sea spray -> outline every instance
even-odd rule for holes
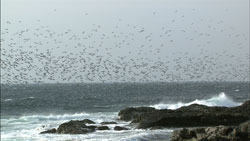
[[[238,106],[242,103],[238,103],[234,101],[228,96],[223,92],[222,91],[219,95],[211,97],[212,98],[206,99],[201,100],[197,99],[191,102],[185,103],[181,102],[173,103],[175,104],[159,103],[161,104],[150,105],[150,107],[153,107],[157,109],[175,109],[179,108],[183,106],[188,106],[192,104],[197,104],[209,106],[218,106],[233,107]]]

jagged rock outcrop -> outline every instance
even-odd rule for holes
[[[230,140],[240,141],[243,140],[250,140],[249,137],[250,124],[249,120],[250,114],[250,100],[249,100],[237,107],[210,107],[202,105],[195,104],[184,107],[174,110],[170,110],[166,109],[158,110],[154,108],[150,107],[145,107],[127,108],[119,112],[120,120],[131,121],[130,125],[137,125],[136,128],[141,128],[143,129],[150,128],[151,130],[160,129],[167,127],[186,127],[209,126],[213,127],[187,129],[186,128],[179,130],[173,132],[172,141],[181,141],[185,140],[188,141],[194,140],[192,141],[200,140],[204,141],[221,140],[225,141]],[[110,124],[118,124],[115,122],[102,122],[101,126],[91,125],[88,124],[94,124],[96,123],[88,119],[83,120],[72,120],[68,122],[61,124],[57,129],[53,129],[41,132],[41,134],[51,133],[64,134],[84,134],[93,132],[97,130],[110,130],[109,126],[103,126]],[[115,131],[128,130],[130,129],[126,127],[116,126],[113,128]]]
[[[52,133],[56,133],[56,129],[55,128],[45,131],[44,131],[39,134],[45,134]]]
[[[56,133],[65,134],[86,134],[84,133],[94,132],[96,127],[97,126],[87,126],[86,127],[85,122],[84,120],[80,121],[81,120],[74,120],[76,121],[71,120],[71,121],[61,124],[56,131]]]
[[[115,126],[114,129],[114,130],[118,131],[125,130],[130,130],[128,128],[119,126]]]
[[[189,127],[206,126],[229,125],[237,125],[248,120],[250,115],[250,99],[243,104],[237,107],[231,107],[233,108],[225,107],[210,107],[203,105],[194,104],[180,108],[175,110],[171,110],[165,109],[159,110],[149,107],[126,108],[126,109],[120,111],[118,115],[120,116],[120,120],[129,121],[132,123],[138,123],[137,128],[141,128],[143,129],[153,127]]]
[[[175,130],[172,135],[171,140],[172,141],[249,141],[250,139],[250,121],[243,123],[238,126],[233,127],[231,126],[224,126],[208,127],[204,128],[186,129],[186,128],[179,130]]]
[[[108,126],[99,126],[101,127],[97,127],[97,130],[110,130]]]
[[[120,120],[127,121],[129,121],[137,119],[141,116],[140,115],[147,113],[152,113],[156,112],[156,109],[155,109],[151,107],[129,107],[131,108],[127,108],[123,110],[121,110],[118,114],[118,115],[120,118]]]
[[[84,119],[83,122],[85,124],[95,124],[95,122],[91,120],[87,119]]]
[[[86,124],[94,124],[96,123],[88,119],[83,119],[85,120],[72,120],[68,122],[62,123],[56,130],[55,128],[45,131],[41,132],[40,134],[54,133],[61,134],[84,134],[93,132],[97,130],[109,130],[111,129],[107,126],[103,126],[105,124],[116,124],[118,123],[111,121],[113,122],[101,122],[102,126],[98,126],[93,125],[89,126],[89,125],[87,126]],[[124,130],[128,130],[128,128],[124,127],[117,126],[113,128],[117,131]]]

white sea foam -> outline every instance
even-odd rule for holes
[[[6,102],[14,100],[12,99],[5,99],[4,101]]]
[[[94,135],[95,136],[99,135],[99,140],[103,138],[107,135],[109,136],[110,130],[109,133],[105,132],[97,132],[92,135],[93,134],[83,135],[74,135],[76,136],[68,135],[52,135],[48,134],[42,135],[38,134],[41,132],[49,129],[56,128],[61,124],[70,120],[82,120],[86,118],[90,119],[97,123],[98,124],[103,121],[115,121],[117,117],[117,112],[105,112],[101,113],[84,113],[66,114],[62,114],[54,115],[56,114],[44,115],[29,115],[18,117],[7,118],[1,119],[1,140],[56,140],[82,140],[95,139]],[[119,122],[118,124],[119,126],[123,126],[129,123]],[[112,127],[109,127],[113,129],[113,124]],[[117,132],[119,134],[123,134],[118,132]],[[99,119],[101,118],[102,120]],[[109,137],[112,138],[114,137]]]
[[[89,134],[79,135],[72,135],[42,134],[42,135],[38,133],[49,129],[56,128],[62,123],[66,122],[70,120],[81,120],[86,118],[92,120],[98,124],[95,125],[100,125],[101,122],[106,121],[114,121],[118,122],[117,126],[124,126],[129,123],[125,122],[117,121],[117,112],[100,112],[98,113],[86,113],[64,114],[36,115],[28,115],[24,116],[1,119],[1,140],[9,141],[14,140],[28,141],[39,140],[45,141],[48,140],[53,140],[57,141],[66,140],[87,140],[92,141],[107,140],[129,141],[134,140],[165,140],[168,138],[170,138],[172,130],[145,130],[133,129],[125,131],[121,131],[117,132],[112,129],[117,125],[108,125],[111,130],[105,131],[97,131],[93,133]],[[151,106],[160,109],[166,108],[169,109],[174,109],[196,103],[205,105],[210,106],[225,106],[230,107],[240,105],[240,103],[235,102],[222,92],[217,96],[212,97],[208,99],[198,100],[198,99],[188,103],[184,103],[180,102],[173,104],[169,104],[163,103],[155,105]]]
[[[220,106],[233,107],[238,106],[242,103],[238,103],[234,101],[223,92],[222,91],[219,95],[212,97],[208,99],[205,99],[201,100],[197,99],[191,102],[186,103],[180,102],[175,103],[171,104],[167,103],[162,103],[154,105],[149,106],[152,107],[153,107],[157,109],[175,109],[179,108],[183,106],[187,106],[193,104],[199,104],[209,106]]]
[[[145,135],[150,134],[150,130],[148,133],[144,134],[145,130],[136,130],[118,131],[114,131],[114,126],[124,126],[128,124],[128,122],[117,121],[117,112],[102,112],[98,113],[82,113],[54,115],[30,115],[6,119],[1,120],[2,127],[1,136],[1,140],[8,141],[15,140],[28,141],[39,140],[43,141],[52,140],[58,141],[65,140],[82,140],[97,141],[104,140],[102,141],[109,140],[131,140],[127,137],[131,136],[134,140],[134,138],[141,138],[141,135]],[[48,134],[38,134],[41,132],[49,129],[56,128],[62,123],[71,120],[81,120],[87,118],[92,120],[97,123],[95,124],[100,126],[100,122],[105,121],[115,121],[119,123],[115,125],[108,125],[111,130],[105,131],[97,131],[93,133],[89,134],[79,135],[66,135],[52,134],[54,135]]]

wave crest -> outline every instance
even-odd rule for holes
[[[233,107],[238,106],[242,103],[238,103],[234,101],[223,92],[220,93],[220,94],[211,98],[207,99],[199,100],[197,99],[191,102],[187,103],[180,102],[172,104],[168,104],[162,103],[154,105],[149,106],[152,107],[153,107],[157,109],[177,109],[183,106],[188,106],[192,104],[197,104],[209,106],[220,106]]]

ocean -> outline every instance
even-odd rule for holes
[[[129,107],[144,106],[150,106],[159,109],[174,109],[196,103],[211,106],[225,106],[229,107],[238,106],[249,98],[250,91],[249,86],[249,82],[203,82],[161,83],[156,83],[107,83],[103,84],[99,83],[75,84],[36,84],[14,85],[1,85],[1,141],[8,141],[19,140],[17,141],[52,140],[78,141],[82,140],[93,141],[136,141],[169,140],[174,129],[170,128],[155,130],[132,129],[124,131],[113,131],[114,125],[109,125],[111,130],[105,131],[97,131],[92,133],[77,135],[43,134],[38,133],[49,129],[56,128],[62,123],[71,120],[78,120],[89,119],[99,124],[104,121],[116,121],[121,127],[129,123],[117,120],[119,110]]]

